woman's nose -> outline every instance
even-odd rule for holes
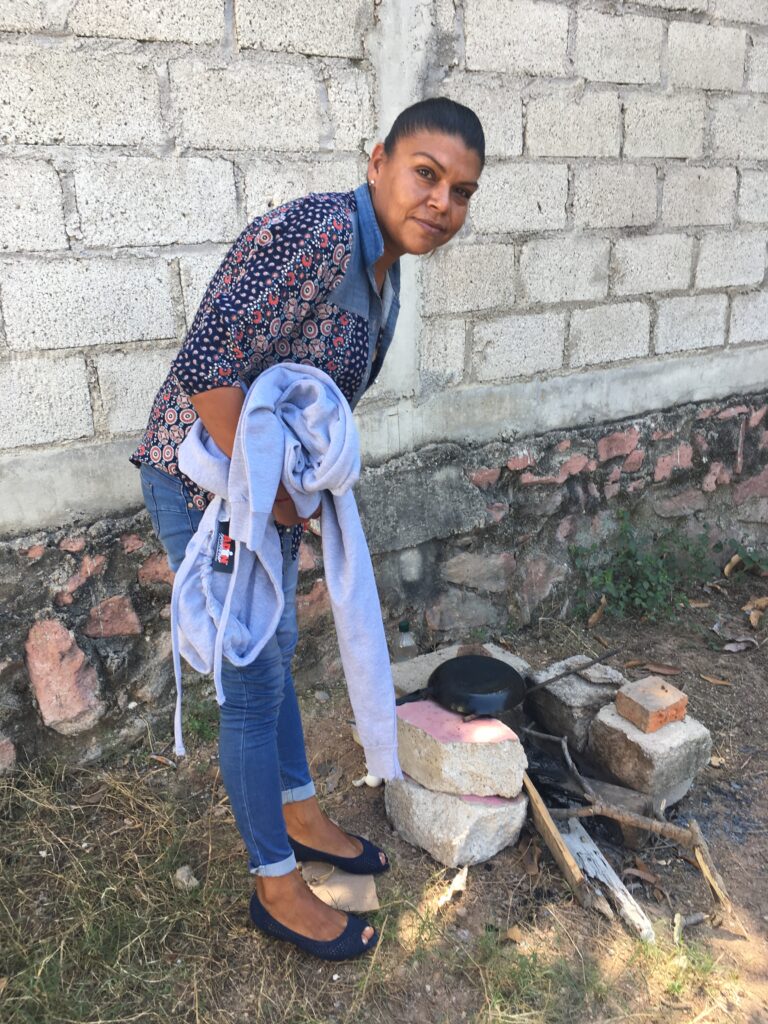
[[[430,196],[430,205],[436,210],[445,212],[448,208],[449,204],[450,186],[446,183],[438,182],[431,191]]]

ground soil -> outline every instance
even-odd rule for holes
[[[537,669],[568,656],[618,648],[615,667],[640,659],[680,667],[672,681],[690,695],[689,712],[706,724],[713,734],[713,760],[669,817],[680,824],[699,821],[748,937],[741,937],[733,920],[691,928],[675,945],[672,917],[714,909],[708,888],[698,870],[668,841],[652,840],[640,852],[627,849],[605,828],[586,822],[616,870],[638,869],[655,882],[628,875],[634,894],[654,922],[657,944],[646,948],[621,925],[577,905],[538,837],[525,831],[518,845],[469,870],[465,889],[440,904],[455,874],[399,838],[387,823],[382,790],[352,786],[363,770],[362,752],[351,737],[349,703],[340,677],[316,679],[299,693],[311,762],[323,806],[345,829],[369,836],[389,852],[393,869],[376,881],[382,909],[371,918],[383,935],[375,955],[349,964],[323,964],[258,934],[248,925],[246,864],[218,773],[215,744],[200,724],[187,735],[190,754],[177,769],[161,759],[171,751],[150,735],[146,747],[121,764],[54,781],[45,797],[28,780],[17,783],[9,803],[5,879],[0,886],[0,938],[19,951],[5,979],[0,965],[0,1017],[16,1023],[172,1021],[218,1024],[337,1024],[354,1021],[450,1024],[648,1021],[663,1024],[768,1024],[768,630],[751,630],[740,608],[750,596],[768,595],[768,580],[746,574],[690,596],[709,605],[681,610],[674,623],[603,619],[594,629],[545,617],[534,628],[492,636]],[[144,919],[139,938],[98,937],[77,960],[70,951],[83,928],[76,919],[95,921],[101,904],[126,890],[128,916]],[[761,646],[729,654],[711,627],[716,621],[735,635],[753,633]],[[173,890],[168,879],[180,864],[189,864],[202,885],[191,897]],[[39,981],[69,949],[70,963],[48,992],[39,992]],[[90,985],[96,993],[92,1010],[71,994]],[[87,892],[82,887],[100,871],[106,879]],[[120,974],[137,971],[131,984],[119,991]],[[639,667],[625,669],[631,679],[648,673]],[[80,898],[72,887],[82,877]]]

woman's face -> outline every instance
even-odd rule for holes
[[[422,131],[398,140],[392,155],[387,155],[382,143],[376,143],[369,162],[367,179],[374,182],[372,189],[373,204],[385,244],[385,254],[395,259],[405,253],[423,255],[448,242],[464,224],[471,196],[477,189],[481,166],[479,154],[466,146],[460,137],[431,131]]]

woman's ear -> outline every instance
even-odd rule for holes
[[[377,142],[374,146],[369,159],[367,173],[368,180],[374,179],[375,180],[386,158],[386,154],[383,142]]]

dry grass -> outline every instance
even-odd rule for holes
[[[706,1009],[708,1021],[739,1019],[717,1009],[735,981],[703,951],[674,947],[662,924],[658,949],[645,951],[616,925],[607,925],[572,905],[556,873],[544,864],[536,879],[526,876],[513,849],[495,857],[493,868],[471,868],[467,891],[444,906],[438,904],[454,873],[440,869],[427,857],[403,848],[379,886],[382,908],[374,920],[383,937],[374,957],[346,964],[322,964],[257,934],[247,926],[245,862],[217,776],[205,755],[176,772],[141,756],[117,769],[30,769],[2,782],[0,792],[3,868],[0,878],[0,976],[0,1019],[6,1024],[109,1024],[185,1022],[217,1024],[349,1024],[359,1021],[495,1024],[633,1020],[690,1021]],[[189,864],[202,884],[192,892],[177,892],[170,879],[181,864]],[[505,941],[506,930],[515,923],[524,931],[523,943]]]

